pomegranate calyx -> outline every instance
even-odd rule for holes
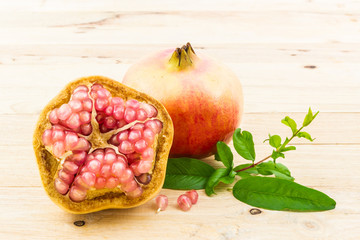
[[[194,50],[189,42],[185,45],[184,45],[180,48],[176,48],[171,57],[169,61],[170,66],[173,68],[177,70],[182,70],[192,66],[193,65],[193,61],[196,57],[195,51]]]

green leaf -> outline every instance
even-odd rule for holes
[[[205,187],[205,191],[208,196],[210,196],[213,194],[215,194],[214,189],[215,186],[219,183],[221,178],[228,175],[230,171],[230,169],[224,168],[219,168],[218,170],[217,168],[209,178],[207,182]]]
[[[245,178],[252,177],[252,175],[246,172],[240,171],[242,172],[238,172],[237,175],[241,177],[242,179]]]
[[[312,139],[310,134],[306,132],[299,132],[297,135],[297,137],[301,138],[305,138],[311,141],[315,140],[313,139]]]
[[[220,182],[222,182],[226,184],[232,184],[234,182],[235,178],[235,176],[225,176],[220,178]]]
[[[285,158],[285,155],[283,153],[279,152],[278,152],[274,150],[272,153],[271,157],[275,160],[280,157]]]
[[[269,143],[272,147],[277,148],[280,146],[281,146],[281,137],[278,135],[272,135],[274,136],[269,135]]]
[[[282,149],[281,148],[281,152],[291,151],[292,150],[296,150],[296,147],[294,146],[288,146],[290,147],[286,147]]]
[[[304,127],[309,125],[315,118],[318,115],[319,111],[315,113],[315,114],[314,116],[311,109],[309,106],[309,110],[306,116],[305,117],[304,122],[303,120],[303,125]]]
[[[281,120],[282,123],[290,127],[292,131],[293,134],[295,134],[297,130],[297,126],[296,122],[292,119],[290,117],[286,116],[285,118]]]
[[[221,161],[220,158],[220,157],[216,151],[215,156],[215,160],[220,161]]]
[[[252,166],[254,164],[242,164],[237,166],[232,170],[236,172],[237,171],[245,168],[248,167]],[[256,168],[254,167],[247,169],[243,171],[240,172],[244,172],[251,174],[258,174],[258,172]],[[238,172],[237,175],[240,175],[238,174],[239,172]]]
[[[236,129],[233,135],[233,142],[235,149],[238,153],[241,156],[245,159],[253,161],[255,160],[255,152],[253,138],[251,133],[247,131],[243,131],[239,128],[237,129]]]
[[[166,174],[165,182],[163,188],[172,189],[183,190],[200,189],[204,189],[209,177],[212,175],[215,169],[209,165],[199,160],[190,158],[170,158],[168,160]]]
[[[233,166],[233,155],[229,146],[227,146],[224,142],[220,141],[218,142],[217,143],[217,151],[219,159],[220,159],[226,168],[232,168]]]
[[[283,142],[280,148],[279,149],[281,153],[282,150],[282,148],[283,150],[290,141],[286,136],[285,142],[284,140],[284,144]]]
[[[271,210],[292,211],[301,211],[305,212],[312,211],[321,211],[333,209],[335,208],[336,203],[332,198],[321,192],[301,185],[294,182],[276,178],[260,177],[256,176],[239,180],[233,187],[233,193],[234,197],[243,202],[255,207],[258,207]]]
[[[256,166],[260,174],[265,175],[274,175],[275,177],[292,181],[295,179],[291,176],[289,169],[284,165],[280,163],[276,163],[276,165],[273,161],[270,161],[262,163]]]

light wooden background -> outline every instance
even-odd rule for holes
[[[252,239],[360,239],[360,0],[300,0],[251,1],[243,0],[203,1],[184,0],[180,1],[98,0],[81,1],[59,0],[1,0],[0,5],[0,174],[0,239]],[[258,158],[269,154],[270,148],[262,143],[268,133],[286,135],[290,131],[279,122],[287,114],[301,122],[309,106],[322,112],[308,130],[316,140],[313,144],[296,139],[297,151],[288,153],[283,163],[289,166],[297,182],[325,192],[337,201],[336,210],[316,213],[300,213],[265,211],[258,215],[249,214],[251,207],[234,199],[224,186],[220,186],[218,195],[209,198],[201,190],[199,203],[186,213],[177,209],[175,204],[179,191],[163,190],[170,200],[168,210],[155,215],[154,201],[131,210],[109,210],[86,215],[74,215],[66,213],[51,202],[42,188],[32,148],[32,133],[41,109],[67,82],[82,76],[98,74],[121,80],[129,66],[143,56],[165,48],[180,46],[188,41],[197,49],[223,61],[236,72],[243,84],[245,97],[245,113],[242,127],[254,133]],[[84,219],[86,226],[76,227],[72,222]]]

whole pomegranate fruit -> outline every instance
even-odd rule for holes
[[[161,102],[165,107],[169,113],[173,121],[174,127],[174,141],[170,152],[170,156],[175,157],[205,157],[214,153],[216,149],[216,142],[221,141],[228,142],[233,132],[238,126],[242,118],[243,106],[243,99],[242,88],[240,82],[234,73],[229,69],[217,61],[201,54],[196,54],[189,43],[181,48],[170,49],[157,53],[149,57],[144,59],[130,68],[125,75],[123,83],[148,94]]]
[[[168,154],[172,143],[173,131],[172,121],[165,108],[153,98],[105,77],[94,76],[80,79],[69,84],[45,107],[40,116],[35,130],[33,143],[42,181],[46,191],[53,201],[68,211],[75,213],[87,213],[109,208],[129,208],[137,206],[153,198],[161,190],[165,177]]]

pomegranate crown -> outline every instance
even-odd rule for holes
[[[184,45],[180,48],[176,48],[171,57],[169,61],[169,64],[173,67],[178,70],[182,70],[186,68],[190,67],[193,65],[193,61],[196,56],[195,52],[190,43],[189,42],[185,45]]]

